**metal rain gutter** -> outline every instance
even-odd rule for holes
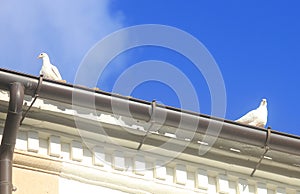
[[[8,84],[14,82],[21,82],[25,87],[25,94],[28,95],[33,96],[38,87],[39,87],[39,97],[71,105],[74,105],[86,108],[96,109],[96,110],[129,117],[147,122],[151,120],[152,103],[146,101],[118,95],[102,91],[97,91],[87,88],[75,85],[67,84],[44,79],[42,84],[39,86],[39,78],[35,76],[20,73],[2,69],[0,69],[0,89],[8,90]],[[268,139],[268,146],[270,149],[300,156],[300,137],[282,133],[272,130],[270,135],[268,136],[268,130],[261,128],[253,127],[222,119],[170,107],[165,107],[157,104],[155,108],[156,115],[165,115],[165,120],[153,119],[160,124],[177,128],[179,127],[188,132],[191,128],[191,124],[197,124],[197,128],[196,133],[204,134],[208,134],[214,129],[207,130],[208,126],[211,125],[223,126],[217,138],[223,138],[228,140],[237,141],[247,144],[259,147],[265,147],[267,137]],[[73,99],[75,93],[77,99]],[[130,111],[128,116],[128,107]],[[90,103],[92,99],[94,103]]]
[[[17,133],[20,125],[20,121],[22,117],[22,108],[24,97],[24,87],[21,83],[15,82],[11,84],[7,84],[8,87],[10,87],[10,97],[8,111],[6,120],[3,133],[2,140],[0,148],[0,194],[11,194],[13,190],[12,179],[12,161],[13,157],[14,149],[16,142]]]

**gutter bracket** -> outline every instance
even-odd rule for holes
[[[27,110],[25,112],[20,122],[20,125],[22,125],[22,123],[29,111],[35,102],[36,100],[39,96],[39,92],[41,88],[43,80],[43,75],[41,74],[39,78],[38,84],[35,91],[33,96],[31,97],[35,97],[34,98]]]
[[[271,127],[268,127],[267,130],[267,134],[265,143],[263,148],[265,149],[264,153],[261,155],[260,159],[250,175],[252,178],[254,174],[259,167],[262,161],[266,154],[270,149],[269,144],[271,133]]]
[[[137,149],[137,150],[141,150],[140,149],[145,141],[150,131],[153,127],[155,123],[155,111],[157,106],[156,104],[156,100],[153,100],[151,103],[151,108],[150,119],[146,122],[149,123],[150,123],[150,125],[146,132],[146,133],[143,137],[143,138],[140,143]]]

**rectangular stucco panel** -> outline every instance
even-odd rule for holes
[[[14,167],[13,170],[13,184],[17,189],[17,191],[12,193],[17,194],[59,194],[58,189],[59,191],[58,185],[59,180],[57,175],[48,174],[32,170],[23,169]]]

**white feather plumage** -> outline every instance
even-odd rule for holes
[[[260,127],[264,128],[267,122],[268,111],[267,110],[267,101],[266,99],[262,99],[262,100],[259,107],[256,109],[249,112],[236,121],[237,122],[249,125]]]
[[[43,62],[42,67],[40,71],[40,74],[43,75],[44,78],[48,79],[57,80],[55,81],[62,80],[62,78],[57,68],[58,67],[56,67],[50,63],[50,61],[49,57],[46,53],[42,53],[37,57],[40,58],[44,61]]]

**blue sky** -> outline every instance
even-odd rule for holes
[[[226,97],[227,107],[225,119],[234,120],[248,111],[257,107],[262,98],[267,98],[269,114],[267,125],[278,131],[300,135],[300,130],[298,125],[300,104],[300,94],[299,90],[300,82],[299,70],[300,58],[300,2],[293,0],[287,2],[282,0],[266,1],[251,0],[245,1],[204,1],[192,0],[188,1],[160,0],[143,1],[133,0],[87,0],[83,2],[79,1],[30,1],[2,0],[0,4],[0,67],[35,75],[38,75],[42,63],[36,58],[40,52],[47,52],[50,56],[52,63],[58,67],[64,79],[71,83],[75,80],[76,72],[84,57],[95,44],[106,36],[115,31],[130,26],[144,24],[159,24],[172,26],[187,32],[202,42],[214,58],[222,74],[226,90]],[[119,76],[131,66],[142,61],[149,60],[163,61],[173,65],[185,74],[196,89],[201,113],[211,114],[211,94],[204,77],[187,58],[176,52],[163,48],[152,46],[146,46],[129,50],[116,57],[107,67],[98,82],[98,87],[106,91],[112,91],[115,83]],[[181,107],[180,101],[175,90],[166,84],[155,81],[147,81],[133,89],[132,96],[146,100],[155,99],[167,105]],[[127,39],[123,37],[118,44]],[[144,76],[140,74],[134,76]]]

